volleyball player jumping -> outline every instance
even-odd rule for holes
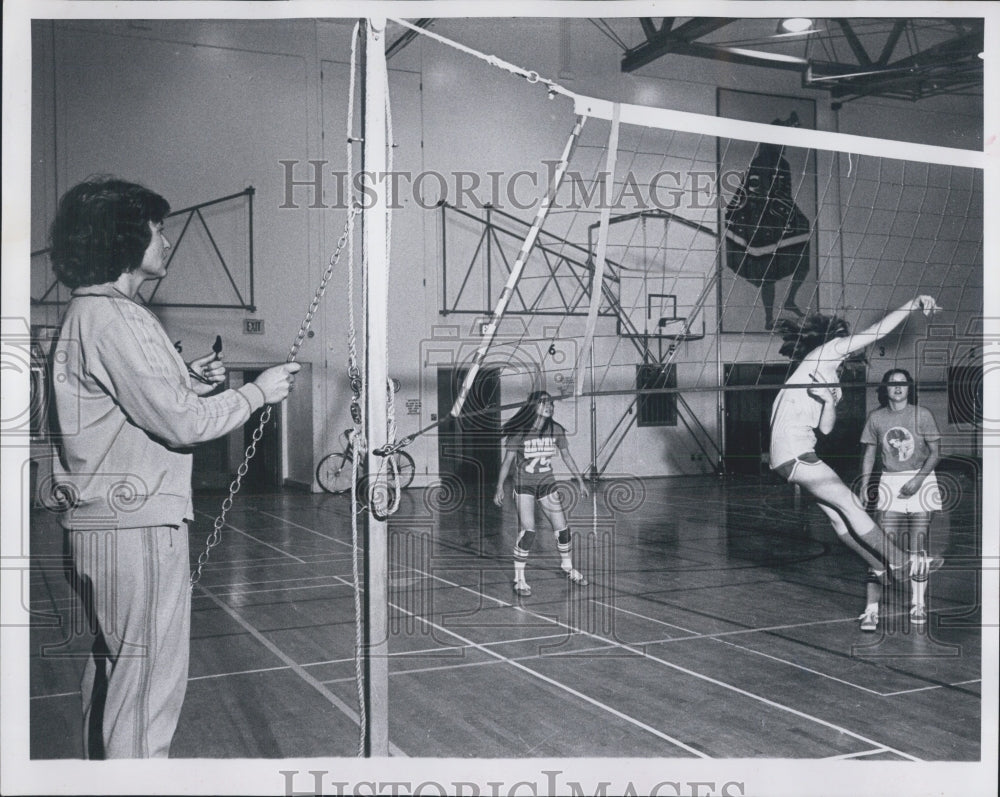
[[[863,332],[851,334],[845,321],[835,316],[810,315],[800,324],[780,319],[775,328],[783,334],[784,343],[779,351],[798,364],[776,398],[772,409],[770,459],[772,469],[793,484],[801,486],[816,498],[822,511],[828,516],[839,538],[866,561],[878,578],[910,578],[914,585],[927,580],[929,572],[941,566],[943,560],[930,558],[923,551],[910,554],[899,549],[867,513],[861,503],[830,466],[820,460],[815,451],[817,429],[823,434],[830,434],[835,422],[835,408],[842,395],[838,382],[844,362],[852,355],[887,335],[915,310],[920,310],[927,316],[940,309],[931,296],[918,296]]]

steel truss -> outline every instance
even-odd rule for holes
[[[530,225],[517,217],[488,205],[480,215],[441,201],[442,281],[441,315],[464,314],[489,317],[494,299],[494,285],[502,285],[511,272],[511,258],[504,248],[506,242],[514,250],[520,246]],[[545,278],[540,288],[529,293],[523,284],[517,285],[506,311],[508,315],[553,316],[587,316],[594,266],[592,230],[588,230],[588,248],[542,229],[531,255],[543,261]],[[616,261],[607,258],[599,316],[616,319],[619,335],[633,343],[642,363],[670,367],[679,341],[703,338],[704,334],[691,334],[688,327],[679,335],[651,335],[638,329],[622,307],[619,294],[623,266]],[[722,453],[719,445],[697,417],[679,389],[642,391],[643,395],[670,392],[676,397],[678,418],[717,473],[721,471]],[[637,422],[636,406],[640,398],[636,394],[600,446],[593,441],[589,475],[596,479],[604,473],[628,432]],[[478,225],[477,242],[467,264],[451,268],[459,273],[449,280],[449,216]],[[478,272],[486,289],[481,303],[466,293],[470,282]],[[694,315],[700,311],[714,284],[714,280],[708,283],[698,302]],[[658,212],[658,217],[669,216],[689,225],[689,221],[665,212]],[[627,218],[613,217],[613,221],[633,219],[643,214],[629,214]],[[609,446],[610,451],[600,466],[597,461]],[[715,235],[715,231],[698,225],[698,230]],[[455,292],[449,296],[449,281]],[[663,340],[670,341],[664,349]]]
[[[235,303],[188,303],[154,302],[155,296],[160,284],[160,279],[148,296],[138,295],[138,299],[145,304],[165,308],[194,308],[239,309],[255,313],[254,285],[253,212],[253,198],[256,190],[251,186],[240,192],[211,200],[172,212],[166,218],[186,216],[182,229],[173,244],[166,264],[168,268],[179,249],[192,221],[196,218],[207,236],[215,253],[219,265],[225,274],[237,300]],[[210,230],[201,209],[246,197],[248,209],[248,223],[247,227],[248,255],[249,297],[244,297],[234,279],[231,271]],[[57,306],[65,304],[67,300],[52,297],[60,284],[54,277],[40,297],[30,299],[33,306]],[[35,258],[48,254],[49,248],[31,252],[32,264]]]

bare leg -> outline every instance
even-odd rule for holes
[[[912,551],[927,551],[930,525],[933,518],[933,512],[925,512],[912,514],[892,513],[886,513],[887,516],[896,515],[900,520],[905,529],[905,536],[901,538]],[[925,606],[929,573],[922,571],[913,575],[911,579],[911,603],[913,607],[920,607],[922,610]]]
[[[553,492],[539,499],[539,503],[552,527],[553,531],[557,531],[566,528],[568,524],[565,515],[560,498],[558,493]]]
[[[519,533],[513,551],[515,576],[514,577],[514,590],[522,595],[530,595],[531,591],[526,582],[525,575],[526,563],[535,539],[535,499],[532,495],[515,493],[519,523]]]
[[[875,631],[879,620],[879,605],[882,599],[884,589],[886,585],[882,583],[884,579],[879,577],[875,569],[868,567],[865,580],[866,586],[866,606],[861,618],[861,631]]]
[[[819,501],[821,506],[834,523],[834,527],[841,539],[861,555],[876,571],[884,571],[887,566],[895,570],[901,569],[907,562],[907,556],[894,545],[865,511],[858,500],[828,465],[822,462],[811,465],[800,465],[796,468],[791,481],[804,487]],[[843,525],[838,525],[829,509],[833,509]]]
[[[573,567],[571,534],[558,492],[552,492],[538,500],[548,519],[556,536],[557,549],[560,555],[561,563],[561,568],[573,584],[580,586],[587,586],[587,579],[580,572]]]
[[[838,511],[833,507],[820,502],[818,506],[828,517],[839,539],[867,562],[870,567],[874,569],[876,573],[884,573],[886,566],[882,560],[874,555],[869,549],[860,543],[852,536],[851,531]]]

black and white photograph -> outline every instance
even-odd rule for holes
[[[994,2],[321,2],[14,0],[3,6],[2,608],[0,612],[0,793],[14,795],[141,794],[780,797],[991,795],[997,794],[1000,329],[998,204],[1000,3]]]

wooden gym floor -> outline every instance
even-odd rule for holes
[[[571,501],[576,564],[592,581],[586,589],[574,588],[561,576],[552,532],[542,520],[527,576],[534,595],[519,599],[511,592],[511,552],[516,522],[510,499],[501,512],[487,500],[442,488],[408,489],[390,525],[389,729],[392,754],[415,757],[524,758],[563,757],[765,758],[972,761],[980,758],[979,502],[974,478],[958,471],[948,476],[954,499],[934,523],[931,548],[950,560],[930,581],[928,626],[918,632],[903,613],[886,618],[878,635],[861,633],[856,619],[864,604],[863,565],[836,537],[816,506],[770,478],[722,479],[707,476],[602,482],[595,497]],[[188,692],[171,756],[186,758],[354,757],[358,747],[349,497],[288,493],[241,495],[193,597],[192,652]],[[91,638],[71,630],[74,600],[60,567],[61,535],[51,515],[36,509],[33,530],[30,756],[39,760],[80,757],[79,676]],[[190,542],[193,560],[202,549],[222,496],[201,494]]]

